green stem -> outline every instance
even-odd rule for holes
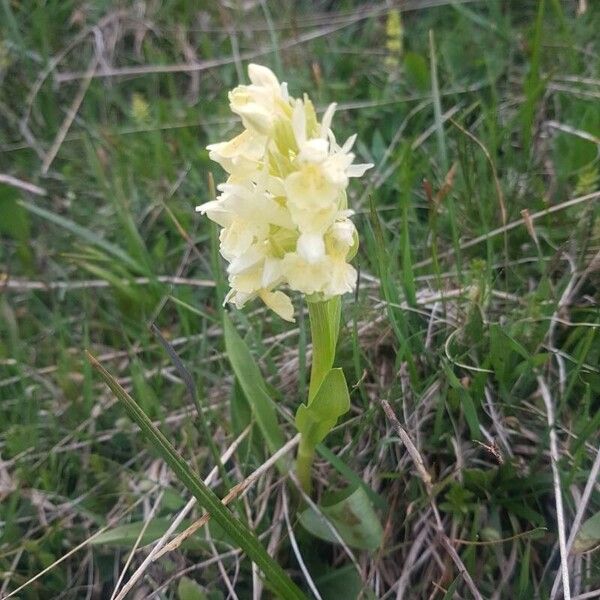
[[[315,449],[309,446],[304,443],[304,438],[301,438],[298,450],[296,462],[296,472],[300,485],[306,494],[310,495],[312,490],[312,485],[311,470],[314,459]]]
[[[333,366],[339,330],[341,311],[341,300],[339,296],[325,302],[308,302],[312,344],[312,361],[308,396],[306,404],[309,405],[315,397],[325,378]],[[302,437],[299,445],[296,464],[296,470],[299,481],[304,491],[309,495],[311,490],[311,470],[314,459],[315,448]]]

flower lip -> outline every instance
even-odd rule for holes
[[[297,243],[297,251],[298,255],[305,259],[309,264],[313,264],[322,259],[325,254],[325,244],[322,235],[315,233],[304,233],[299,236]]]

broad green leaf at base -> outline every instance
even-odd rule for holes
[[[320,506],[319,509],[338,533],[341,538],[348,546],[359,549],[374,550],[378,548],[382,542],[383,532],[381,525],[368,496],[362,487],[354,488],[350,487],[345,490],[341,499],[334,503],[326,506]],[[328,524],[313,508],[308,508],[300,514],[300,521],[304,528],[317,537],[326,541],[334,543],[340,543]]]
[[[576,535],[573,545],[573,553],[581,553],[586,552],[600,545],[600,512],[598,512],[583,523]]]

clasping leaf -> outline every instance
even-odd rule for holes
[[[306,445],[314,448],[317,444],[321,442],[334,427],[339,417],[346,413],[350,407],[350,399],[346,381],[342,369],[336,367],[328,372],[316,394],[309,405],[301,404],[297,411],[295,420],[298,430],[302,435]]]

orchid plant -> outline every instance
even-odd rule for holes
[[[341,314],[341,296],[356,289],[357,272],[350,263],[358,249],[358,236],[348,208],[346,191],[351,177],[361,177],[372,164],[353,164],[355,155],[350,151],[357,136],[352,136],[340,147],[330,127],[336,106],[331,103],[319,122],[314,106],[306,94],[300,99],[289,95],[286,83],[280,83],[272,71],[262,65],[250,64],[248,70],[250,85],[240,85],[229,93],[230,109],[241,118],[245,130],[231,140],[208,145],[209,156],[228,172],[228,180],[218,186],[219,197],[196,208],[220,226],[220,252],[228,263],[227,271],[230,289],[225,300],[240,308],[257,297],[285,321],[294,322],[294,307],[287,292],[299,292],[305,296],[308,306],[312,340],[312,359],[308,398],[297,410],[295,422],[301,435],[296,464],[297,475],[304,489],[310,491],[312,466],[315,449],[349,408],[349,394],[342,370],[333,367]]]

